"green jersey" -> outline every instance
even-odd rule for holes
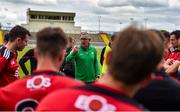
[[[66,61],[67,63],[71,62],[72,59],[75,59],[75,78],[84,82],[91,82],[95,81],[98,76],[99,78],[100,73],[99,69],[99,65],[97,57],[97,52],[95,48],[96,47],[94,47],[90,45],[86,51],[81,45],[77,53],[74,53],[72,50],[71,53],[66,57]]]

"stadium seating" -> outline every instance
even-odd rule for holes
[[[104,46],[105,44],[99,34],[89,34],[92,38],[91,39],[91,43],[96,46]],[[36,33],[35,32],[31,32],[32,38],[29,40],[28,44],[30,47],[34,47],[35,43],[36,43],[35,38]],[[80,37],[79,39],[80,35],[81,34],[67,34],[67,36],[73,37],[76,41],[76,42],[79,46],[80,41]]]

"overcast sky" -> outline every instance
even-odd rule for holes
[[[26,11],[29,7],[32,10],[53,11],[66,12],[75,12],[76,14],[75,18],[76,26],[81,26],[83,30],[87,30],[98,31],[99,21],[100,19],[100,29],[103,31],[118,31],[128,26],[131,22],[134,23],[145,26],[149,28],[154,28],[167,30],[171,31],[180,28],[180,0],[0,0],[0,21],[3,25],[18,24],[26,23]]]

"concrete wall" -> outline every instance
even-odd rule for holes
[[[22,26],[29,30],[31,32],[37,32],[42,29],[49,26],[54,27],[61,27],[64,31],[66,33],[80,34],[81,32],[81,27],[77,27],[73,25],[76,23],[72,22],[66,21],[68,22],[62,21],[64,22],[54,20],[48,21],[50,20],[44,21],[46,20],[41,21],[43,20],[35,20],[33,21],[32,21],[27,24],[22,24]]]

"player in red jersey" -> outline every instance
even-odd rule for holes
[[[172,52],[168,55],[168,59],[166,60],[164,64],[165,72],[169,74],[174,78],[177,78],[176,73],[178,72],[178,68],[180,64],[180,31],[178,30],[171,33],[171,39],[170,37],[171,41],[170,42],[174,45],[176,45],[176,50]]]
[[[63,31],[59,28],[46,28],[37,33],[37,48],[35,52],[36,52],[38,62],[37,69],[35,72],[33,72],[32,76],[27,77],[14,82],[5,87],[0,89],[0,110],[17,111],[27,111],[34,110],[38,103],[44,96],[53,91],[59,89],[63,88],[82,84],[82,82],[76,81],[70,78],[63,76],[62,75],[62,74],[58,72],[61,65],[64,59],[66,45],[67,43],[66,37]]]
[[[142,107],[137,103],[130,98],[137,92],[141,87],[147,85],[151,78],[151,73],[156,67],[162,57],[164,48],[163,49],[162,41],[157,34],[151,31],[144,30],[140,30],[135,28],[130,27],[120,33],[116,36],[112,47],[112,51],[108,53],[107,57],[106,62],[108,66],[108,72],[103,76],[95,83],[91,85],[87,85],[59,91],[54,92],[50,94],[45,98],[40,103],[37,109],[39,111],[55,111],[59,110],[68,111],[70,110],[75,111],[134,111],[143,111]]]
[[[18,68],[19,66],[17,60],[16,62],[17,56],[17,51],[22,51],[27,44],[28,39],[30,35],[29,31],[28,31],[24,28],[20,26],[16,26],[12,28],[9,33],[9,40],[6,45],[2,45],[0,49],[0,87],[1,87],[5,86],[14,81],[18,79],[19,79]]]
[[[175,30],[177,31],[173,31],[170,35],[170,41],[169,42],[171,43],[169,43],[171,47],[169,49],[170,53],[168,55],[165,60],[171,59],[176,60],[177,56],[176,56],[179,51],[178,46],[178,41],[180,37],[180,30]]]

